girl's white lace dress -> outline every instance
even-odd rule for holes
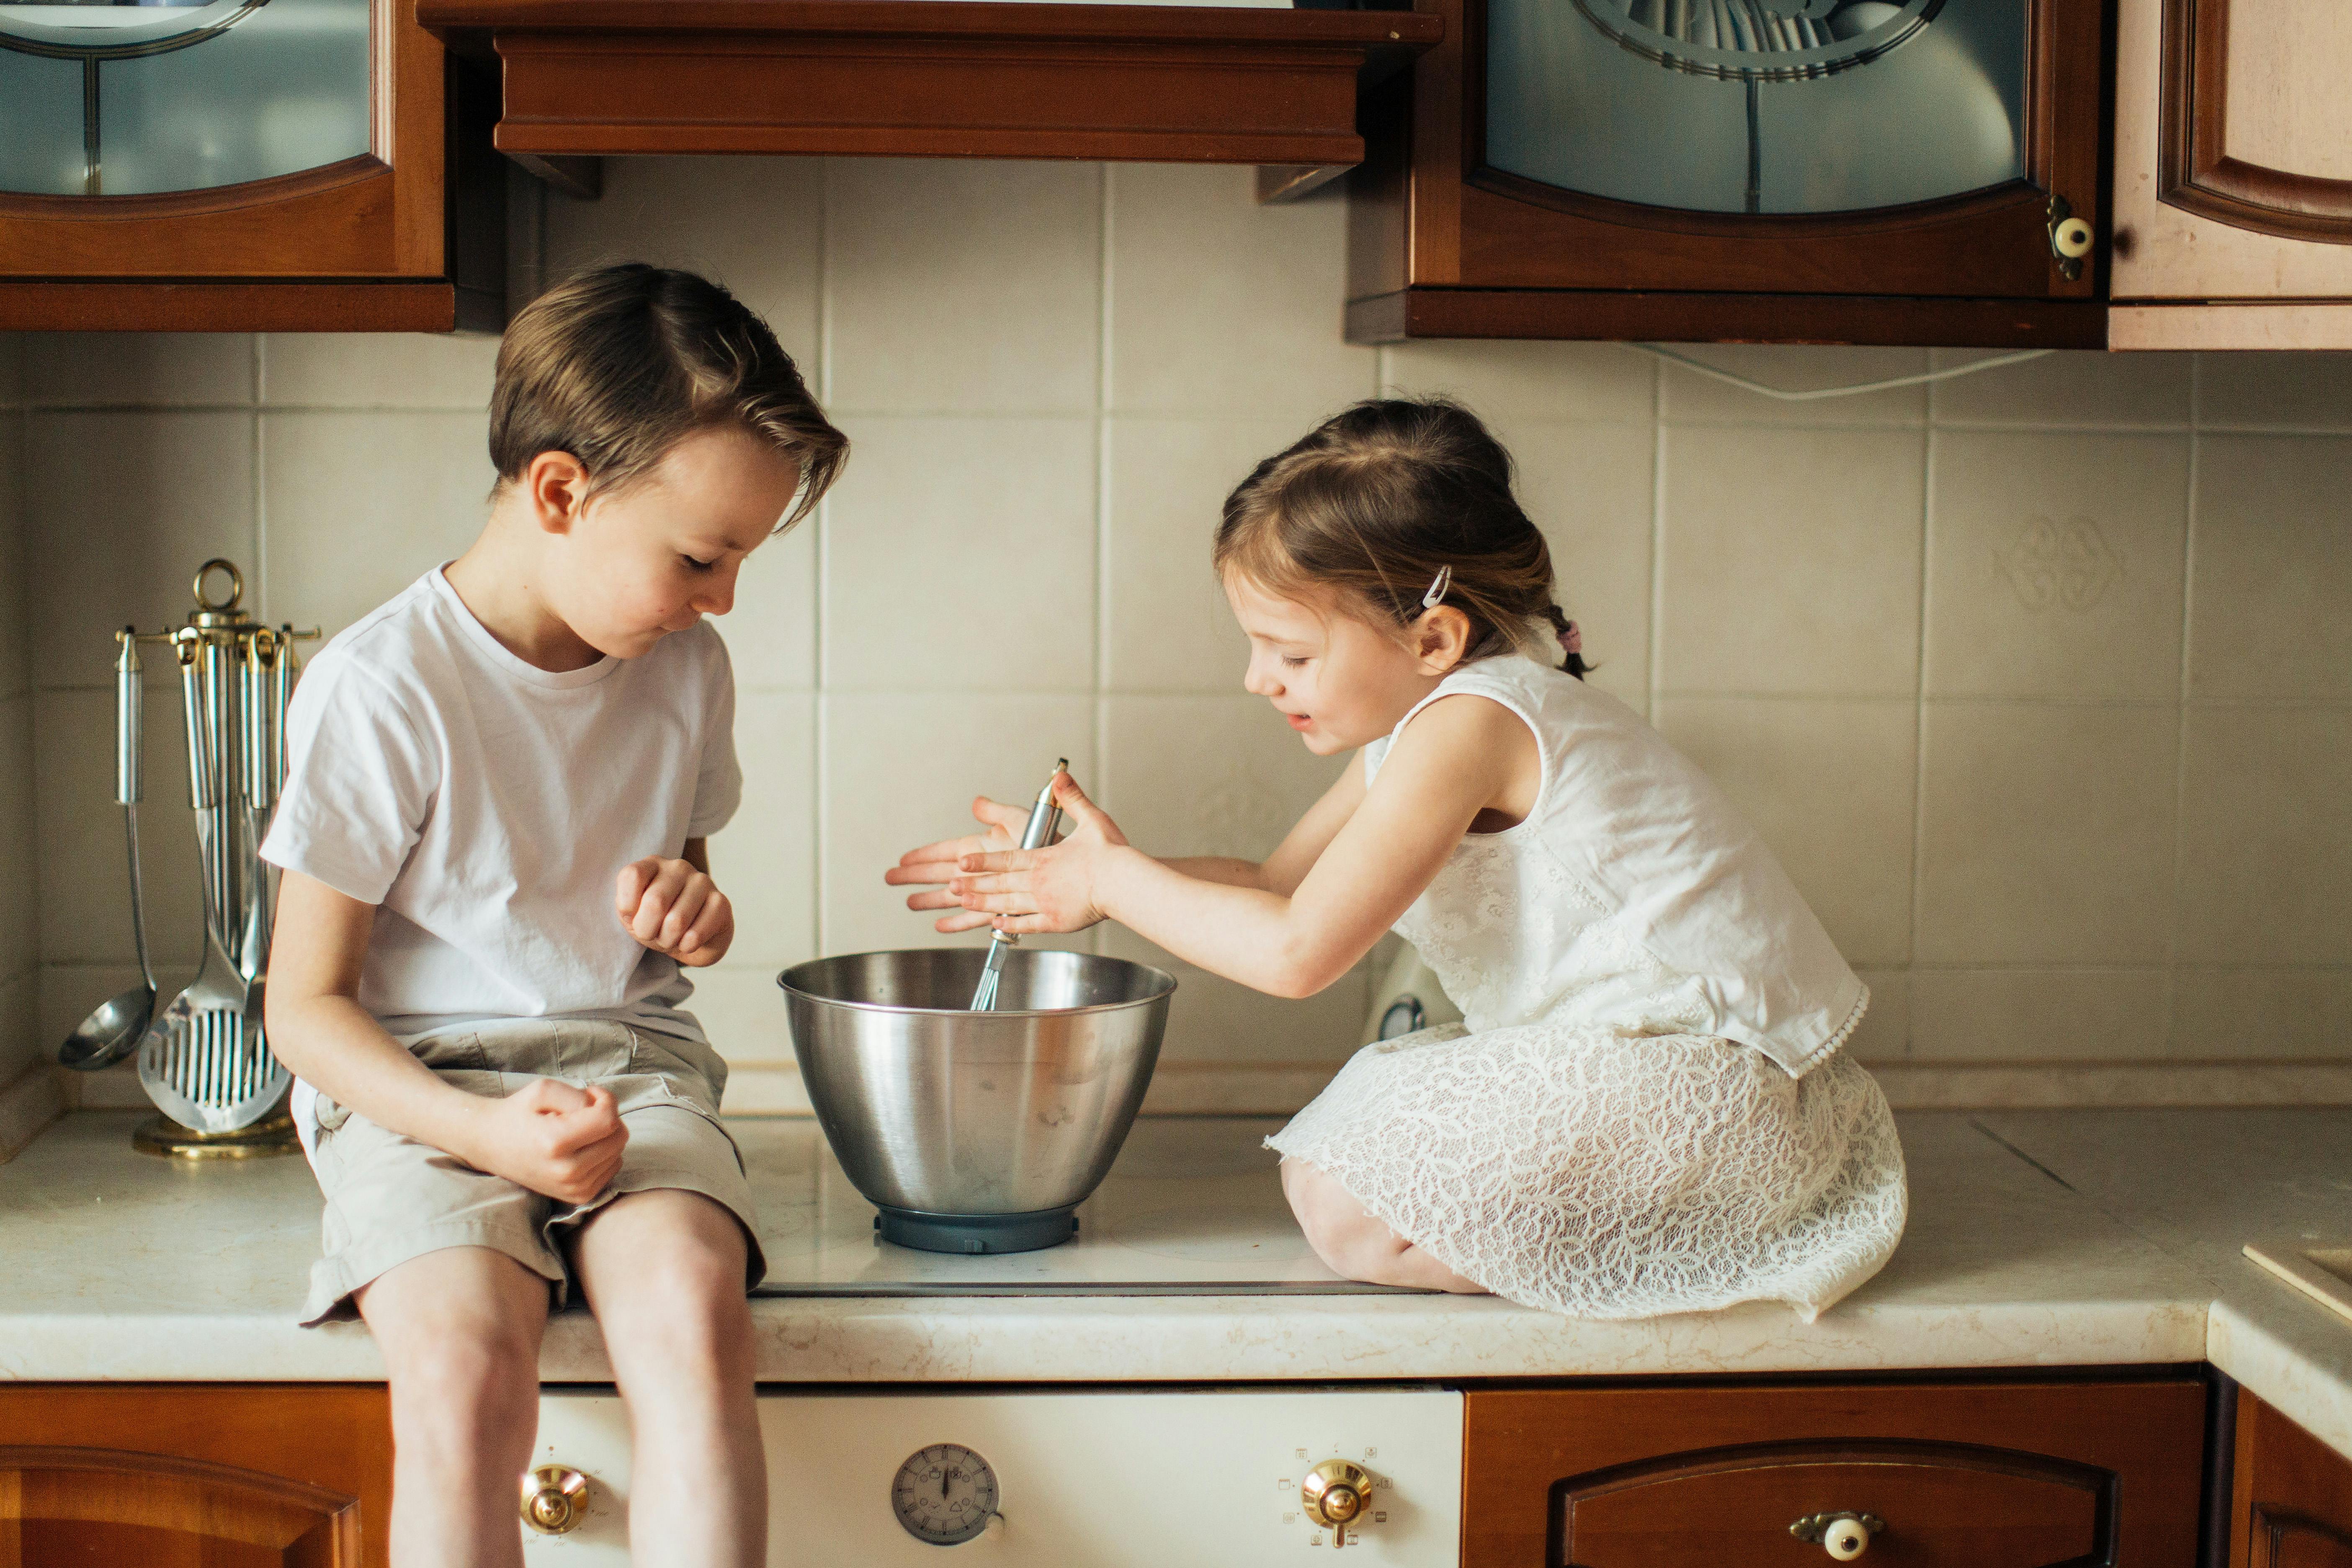
[[[1460,668],[1364,755],[1368,783],[1401,731],[1428,702],[1467,692],[1498,702],[1530,725],[1542,751],[1543,778],[1535,809],[1517,827],[1465,838],[1396,927],[1433,968],[1466,1020],[1366,1047],[1268,1144],[1329,1173],[1381,1221],[1458,1273],[1511,1300],[1585,1318],[1632,1318],[1778,1299],[1810,1319],[1874,1275],[1895,1248],[1907,1212],[1903,1159],[1887,1104],[1872,1077],[1840,1050],[1869,998],[1770,853],[1709,781],[1623,704],[1565,673],[1512,656]]]

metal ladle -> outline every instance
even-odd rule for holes
[[[137,650],[135,628],[126,626],[116,665],[118,721],[117,800],[124,808],[134,938],[143,985],[125,989],[94,1010],[58,1049],[58,1059],[65,1067],[83,1071],[99,1071],[128,1057],[137,1047],[152,1019],[158,993],[150,961],[144,919],[137,809],[142,795],[141,743],[142,729],[142,665]]]

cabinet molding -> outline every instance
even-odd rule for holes
[[[150,1568],[384,1568],[393,1464],[388,1395],[382,1384],[0,1384],[0,1564],[102,1563]]]
[[[2190,1568],[2196,1563],[2206,1390],[2199,1378],[2021,1384],[1751,1384],[1473,1390],[1465,1398],[1464,1568],[1675,1568],[1698,1563],[1792,1568],[1826,1561],[1823,1549],[1789,1532],[1798,1519],[1839,1510],[1873,1513],[1885,1523],[1885,1542],[1864,1559],[1928,1568]]]
[[[2242,1388],[2238,1393],[2230,1568],[2352,1568],[2352,1465],[2303,1428]]]
[[[2158,199],[2189,213],[2255,233],[2330,244],[2352,244],[2352,182],[2241,159],[2230,153],[2231,110],[2230,89],[2231,0],[2165,0],[2160,109]]]
[[[993,3],[982,0],[422,0],[421,20],[466,53],[496,53],[504,89],[495,145],[512,157],[730,153],[1091,159],[1345,166],[1362,157],[1355,105],[1360,86],[1395,72],[1441,35],[1436,16],[1406,12]]]
[[[165,1565],[282,1564],[286,1568],[356,1568],[361,1561],[360,1499],[351,1494],[232,1466],[168,1456],[104,1448],[0,1447],[0,1559],[29,1564],[78,1558]]]
[[[1562,1481],[1563,1558],[1577,1568],[1650,1568],[1701,1550],[1719,1562],[1750,1563],[1811,1561],[1790,1536],[1792,1499],[1884,1515],[1906,1553],[1932,1562],[1967,1562],[1973,1568],[2097,1568],[2115,1561],[2116,1477],[2109,1470],[2026,1452],[1952,1442],[1828,1442],[1764,1443],[1662,1457]]]

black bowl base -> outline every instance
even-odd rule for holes
[[[1014,1215],[941,1215],[880,1206],[874,1226],[883,1240],[911,1248],[931,1252],[967,1255],[1007,1254],[1049,1248],[1072,1239],[1078,1227],[1074,1206]]]

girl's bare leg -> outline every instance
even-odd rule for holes
[[[574,1259],[585,1297],[599,1321],[631,1423],[634,1448],[629,1520],[632,1562],[639,1568],[758,1568],[766,1561],[767,1477],[755,1406],[752,1332],[745,1286],[747,1248],[740,1226],[727,1208],[698,1194],[656,1189],[622,1196],[586,1222],[574,1247]]]
[[[519,1568],[522,1563],[518,1487],[536,1438],[539,1350],[548,1310],[549,1282],[500,1252],[478,1246],[437,1250],[397,1265],[356,1294],[356,1303],[388,1365],[395,1449],[389,1556],[394,1568]]]
[[[1473,1294],[1486,1294],[1485,1289],[1459,1275],[1391,1230],[1385,1223],[1373,1216],[1337,1180],[1309,1163],[1286,1156],[1279,1165],[1284,1192],[1310,1245],[1326,1265],[1346,1278],[1368,1282]]]

